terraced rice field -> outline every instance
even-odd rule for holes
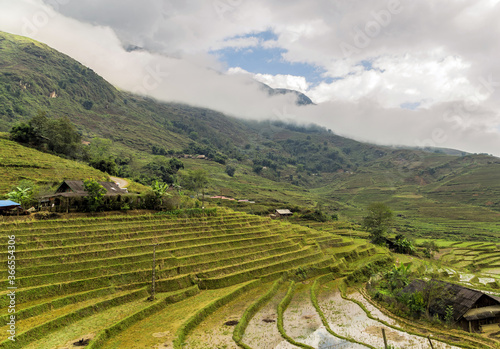
[[[80,339],[90,339],[89,347],[104,348],[123,347],[123,341],[152,344],[173,343],[196,327],[198,320],[240,295],[250,295],[252,290],[285,274],[292,278],[302,279],[331,272],[345,266],[346,258],[356,259],[375,254],[375,249],[365,242],[355,241],[299,226],[220,209],[216,215],[198,218],[174,218],[164,215],[122,216],[45,221],[31,221],[0,224],[0,231],[5,235],[15,235],[16,342],[2,338],[1,346],[7,348],[65,348]],[[0,292],[0,316],[4,325],[0,328],[5,333],[7,329],[9,301],[6,288]],[[148,301],[152,288],[152,271],[153,245],[156,245],[155,280],[156,300]],[[7,250],[1,253],[2,273],[7,280]],[[199,310],[214,302],[218,303],[205,314],[198,314]],[[152,319],[158,326],[151,325],[152,334],[140,324],[150,324]],[[172,326],[166,331],[159,327],[167,320]],[[132,340],[129,333],[141,333]],[[195,316],[196,320],[190,324],[190,316]]]
[[[492,285],[500,280],[500,244],[484,242],[453,242],[445,245],[443,249],[441,260],[450,266],[464,270],[468,270],[473,273],[471,278],[467,280],[467,274],[464,273],[459,277],[468,283],[476,283],[486,285]]]
[[[358,293],[351,294],[358,302],[342,298],[337,285],[354,271],[392,265],[393,260],[385,251],[374,247],[361,239],[352,239],[327,232],[223,209],[219,209],[216,215],[193,218],[177,218],[165,215],[146,215],[9,223],[0,224],[0,231],[5,235],[15,235],[16,342],[5,339],[0,343],[1,348],[56,349],[73,349],[79,340],[88,342],[86,348],[256,348],[327,348],[337,344],[344,348],[381,348],[380,328],[386,326],[390,342],[397,348],[425,347],[425,338],[382,313]],[[0,299],[1,332],[7,331],[9,297],[5,288]],[[155,299],[151,300],[152,288],[152,261],[155,244]],[[8,276],[7,251],[1,254],[4,279]],[[455,348],[439,339],[435,341],[436,348]]]

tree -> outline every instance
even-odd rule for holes
[[[165,195],[166,192],[168,188],[168,184],[157,181],[155,181],[152,186],[152,190],[156,197],[160,198]]]
[[[430,318],[430,308],[440,308],[445,309],[445,303],[454,296],[453,295],[450,290],[446,287],[446,283],[439,281],[435,280],[431,280],[426,282],[424,287],[422,291],[422,295],[424,302],[426,315]]]
[[[82,102],[82,106],[87,110],[91,110],[93,106],[93,102],[89,100],[86,100]]]
[[[26,143],[39,148],[74,158],[80,155],[81,147],[81,137],[75,127],[66,116],[58,119],[48,117],[46,112],[38,111],[38,113],[30,120],[28,124],[20,124],[13,127],[10,132],[11,139],[19,142]]]
[[[68,117],[64,117],[56,119],[49,119],[47,131],[43,134],[47,139],[47,146],[49,150],[59,154],[62,154],[74,158],[78,157],[79,148],[81,147],[81,137],[76,128],[70,121]]]
[[[383,244],[385,236],[392,224],[393,218],[393,213],[388,206],[383,203],[379,202],[373,202],[368,207],[368,216],[364,217],[362,225],[370,234],[370,238],[372,242],[378,244]]]
[[[29,124],[24,123],[20,123],[20,124],[13,126],[11,130],[10,131],[10,136],[11,140],[21,143],[30,143],[30,142],[34,137],[33,131]]]
[[[236,169],[235,167],[231,165],[227,165],[225,171],[230,177],[233,177],[235,173]]]
[[[103,138],[95,137],[91,139],[91,141],[89,146],[88,146],[90,157],[94,160],[99,160],[107,157],[109,154],[112,144],[112,140]]]
[[[173,174],[177,173],[177,171],[184,168],[184,165],[179,159],[175,158],[171,158],[169,161],[169,165],[172,171],[172,175]]]
[[[198,194],[199,191],[207,186],[208,182],[208,177],[206,172],[201,169],[197,169],[199,170],[189,171],[182,176],[181,185],[185,188],[192,191],[196,192]]]
[[[115,162],[114,159],[110,158],[106,159],[103,158],[99,160],[90,160],[89,165],[103,172],[105,172],[113,176],[118,174],[118,167]]]
[[[163,203],[162,197],[166,196],[170,196],[167,192],[169,185],[165,183],[157,181],[155,181],[151,187],[157,201],[159,201],[161,206]]]
[[[403,288],[409,284],[410,270],[410,266],[406,266],[402,263],[399,267],[394,265],[392,269],[385,273],[385,278],[391,291],[398,290]]]
[[[95,180],[93,179],[85,179],[84,182],[84,187],[88,194],[86,198],[88,208],[90,212],[94,212],[98,210],[101,206],[104,200],[104,196],[106,193],[106,189]]]
[[[254,164],[252,169],[256,174],[260,174],[263,169],[263,166],[256,164]]]

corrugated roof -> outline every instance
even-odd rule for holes
[[[65,188],[69,188],[75,195],[60,195],[63,196],[86,196],[87,194],[84,186],[84,182],[80,180],[65,180],[59,187],[56,191],[56,194],[61,194],[66,192]],[[113,195],[126,194],[127,190],[119,187],[116,183],[112,182],[97,182],[105,188],[107,192],[106,195]]]
[[[286,214],[292,214],[292,212],[288,209],[276,209],[276,212],[281,215]]]
[[[20,207],[20,204],[12,201],[10,200],[0,200],[0,210],[6,210],[18,207]]]
[[[446,312],[446,307],[450,305],[453,306],[454,314],[454,319],[458,320],[468,312],[481,297],[488,297],[494,300],[500,304],[500,298],[486,294],[476,290],[470,289],[460,285],[445,282],[437,280],[432,280],[429,282],[434,282],[441,286],[439,290],[436,290],[441,293],[437,298],[441,298],[441,300],[432,306],[430,310],[434,313],[437,313],[444,316]],[[403,289],[403,292],[408,293],[420,292],[424,290],[428,282],[421,280],[413,280],[410,284]]]
[[[500,305],[496,305],[494,306],[490,306],[479,308],[470,309],[470,310],[466,312],[463,316],[466,320],[470,321],[473,320],[477,320],[494,317],[499,316],[500,316]]]

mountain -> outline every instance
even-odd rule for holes
[[[113,140],[111,151],[125,176],[144,181],[143,172],[154,167],[159,168],[167,156],[180,156],[187,169],[202,168],[210,174],[209,194],[220,194],[257,201],[255,206],[241,204],[238,209],[264,213],[276,207],[310,207],[359,222],[368,203],[375,201],[386,201],[399,215],[397,222],[398,229],[418,236],[433,233],[444,235],[476,234],[488,237],[497,235],[500,212],[500,159],[485,155],[457,155],[437,149],[431,152],[413,149],[398,149],[363,143],[336,135],[334,131],[315,125],[297,125],[276,121],[249,121],[227,116],[216,111],[174,103],[165,103],[118,90],[93,71],[65,55],[39,42],[6,33],[0,33],[0,131],[7,131],[18,122],[27,121],[41,109],[56,117],[67,116],[76,126],[84,140],[91,141],[94,136]],[[234,177],[228,176],[225,171],[226,164],[237,168]],[[213,161],[185,158],[189,155],[204,155]],[[299,93],[279,90],[270,93]]]
[[[298,91],[289,89],[279,88],[272,88],[269,86],[265,84],[261,83],[263,89],[271,96],[280,94],[283,95],[288,95],[286,94],[295,95],[296,97],[296,104],[299,105],[307,105],[314,104],[310,98],[304,94]]]

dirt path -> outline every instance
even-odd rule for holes
[[[110,176],[110,181],[112,181],[116,183],[121,187],[119,188],[127,188],[129,184],[129,182],[125,179],[112,176]]]

